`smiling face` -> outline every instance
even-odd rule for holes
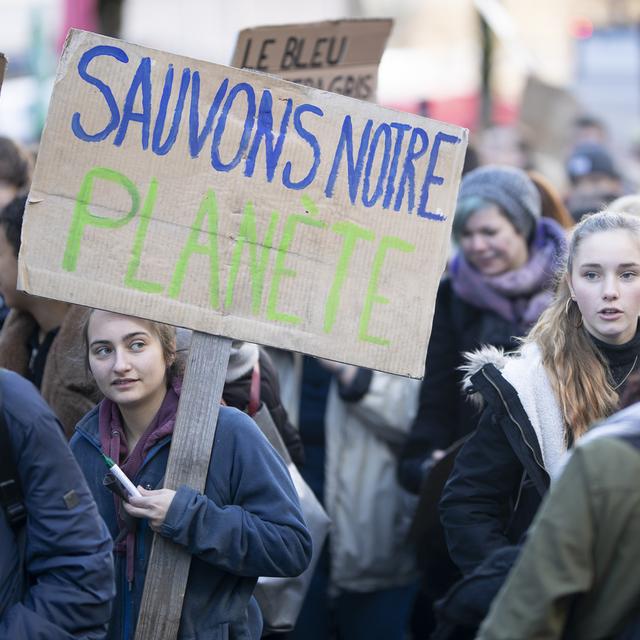
[[[491,204],[475,211],[469,218],[462,230],[460,238],[460,246],[467,261],[481,273],[488,276],[499,275],[523,266],[528,261],[528,250],[526,241],[516,228],[501,212],[498,206]]]
[[[88,359],[91,371],[101,392],[108,398],[116,403],[122,408],[141,408],[159,406],[166,392],[166,372],[167,364],[160,339],[150,322],[137,318],[96,310],[91,315],[87,329]]]
[[[634,337],[640,312],[640,240],[633,232],[622,229],[592,233],[582,240],[576,249],[569,278],[569,286],[581,312],[585,328],[595,337],[609,344],[624,344]]]

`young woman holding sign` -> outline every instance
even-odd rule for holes
[[[258,576],[296,576],[306,568],[311,554],[310,538],[303,521],[296,493],[285,467],[249,417],[234,408],[221,407],[204,495],[185,485],[174,491],[162,487],[181,388],[173,328],[137,318],[96,310],[89,315],[84,334],[88,365],[105,399],[78,424],[71,445],[116,544],[117,596],[108,636],[112,640],[133,639],[154,532],[184,547],[193,555],[182,612],[179,638],[204,637],[223,640],[232,637],[254,639],[261,637],[261,617],[252,593]],[[127,497],[126,501],[108,490],[104,454],[114,460],[137,486],[142,497]]]

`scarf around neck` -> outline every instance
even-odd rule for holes
[[[135,446],[133,451],[129,451],[121,413],[117,404],[108,398],[104,398],[99,405],[99,433],[102,452],[111,457],[133,482],[143,464],[148,452],[158,442],[173,433],[181,388],[181,380],[175,377],[166,393],[160,408]],[[132,584],[134,576],[135,538],[135,526],[126,526],[131,517],[123,517],[119,497],[114,493],[114,497],[119,534],[113,547],[117,554],[126,555],[127,571],[127,581]]]
[[[454,292],[466,302],[481,309],[492,311],[504,319],[520,326],[523,332],[528,331],[551,302],[553,295],[551,288],[555,274],[566,249],[566,239],[564,230],[554,221],[543,217],[538,223],[535,236],[530,247],[528,260],[522,267],[494,276],[483,275],[467,261],[461,250],[451,261],[449,272]]]

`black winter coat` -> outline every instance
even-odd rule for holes
[[[463,363],[463,353],[475,350],[485,345],[501,347],[508,352],[518,347],[514,338],[524,335],[523,328],[502,318],[492,311],[481,309],[466,302],[456,295],[449,279],[445,277],[440,284],[437,296],[432,330],[427,356],[425,377],[421,386],[418,412],[407,441],[401,454],[399,466],[399,480],[406,489],[414,493],[419,492],[423,474],[423,464],[436,449],[446,449],[459,439],[473,431],[479,422],[480,414],[466,399],[461,390],[462,374],[458,369]]]
[[[519,543],[531,522],[549,485],[549,476],[543,465],[541,449],[535,432],[514,387],[505,380],[494,364],[487,364],[470,378],[474,389],[482,395],[487,404],[476,431],[464,445],[457,457],[440,503],[440,513],[451,558],[465,576],[470,574],[500,548]]]

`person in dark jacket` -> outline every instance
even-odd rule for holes
[[[555,221],[541,217],[541,199],[536,187],[524,171],[504,166],[488,166],[471,171],[462,180],[452,231],[460,249],[450,264],[449,273],[439,287],[426,363],[426,374],[421,386],[419,410],[402,453],[399,468],[400,482],[411,492],[418,493],[429,471],[445,450],[476,428],[480,412],[467,402],[461,388],[463,353],[490,344],[510,351],[517,347],[517,338],[525,334],[552,299],[553,276],[565,247],[564,231]],[[423,596],[427,599],[416,608],[424,624],[417,623],[420,634],[425,635],[434,622],[423,618],[430,610],[430,602],[442,596],[458,575],[448,558],[441,531],[428,531],[418,543],[418,560],[425,578]]]
[[[558,474],[564,453],[595,423],[616,411],[626,383],[640,362],[640,334],[637,327],[640,310],[640,219],[607,211],[585,218],[574,230],[569,249],[566,269],[562,271],[554,301],[542,315],[517,353],[509,357],[495,350],[486,349],[468,357],[466,382],[487,404],[477,429],[461,449],[442,497],[440,510],[451,558],[468,579],[503,549],[521,542],[552,479]]]
[[[26,522],[13,521],[9,514],[18,514],[17,510],[0,508],[0,640],[97,640],[105,637],[115,590],[111,539],[81,472],[64,439],[61,425],[32,384],[13,372],[0,368],[0,407],[10,443],[8,454],[15,466],[17,483],[22,495],[21,503],[26,511]],[[9,485],[2,488],[6,497]]]
[[[583,215],[606,208],[609,203],[625,194],[625,181],[610,152],[605,145],[594,142],[581,142],[572,151],[566,162],[566,169],[570,182],[570,189],[567,199],[567,207],[575,221],[579,221]]]
[[[181,388],[181,379],[176,367],[175,331],[169,327],[136,318],[95,310],[88,317],[85,334],[89,366],[105,399],[79,423],[70,445],[84,473],[116,544],[117,596],[109,630],[109,640],[130,640],[134,635],[154,531],[188,550],[193,556],[183,605],[178,638],[206,637],[217,640],[232,638],[259,639],[262,625],[259,609],[252,595],[258,576],[297,576],[307,567],[311,556],[311,540],[301,515],[298,498],[285,465],[247,415],[233,408],[221,406],[204,494],[184,485],[176,491],[162,487]],[[115,460],[138,487],[142,497],[129,497],[125,502],[105,489],[103,453]]]
[[[272,358],[279,372],[287,411],[300,427],[307,459],[301,473],[323,505],[331,519],[330,536],[323,548],[295,627],[287,636],[291,640],[327,640],[336,636],[353,640],[399,640],[405,638],[416,585],[415,559],[406,539],[414,502],[399,486],[396,475],[397,451],[415,414],[419,381],[280,350],[271,350]]]
[[[640,471],[640,404],[636,404],[605,421],[581,440],[542,504],[520,556],[481,627],[477,640],[511,640],[515,638],[598,640],[606,638],[637,638],[640,631],[640,575],[638,571],[640,560],[640,492],[637,484]],[[637,401],[640,383],[635,379]]]
[[[234,341],[223,391],[223,399],[228,406],[236,407],[252,416],[259,410],[262,403],[266,407],[281,437],[294,464],[300,468],[304,463],[304,449],[299,431],[290,421],[281,400],[280,388],[278,374],[267,352],[253,343]]]
[[[537,189],[525,172],[506,166],[487,166],[471,171],[462,181],[452,231],[460,249],[451,261],[448,273],[439,288],[426,363],[426,373],[422,384],[419,410],[401,458],[399,473],[402,484],[410,491],[417,493],[430,464],[458,439],[472,432],[477,425],[479,414],[465,399],[461,389],[463,354],[487,344],[512,350],[517,347],[517,338],[525,335],[551,301],[553,280],[566,246],[564,231],[554,221],[541,217],[541,200]]]

